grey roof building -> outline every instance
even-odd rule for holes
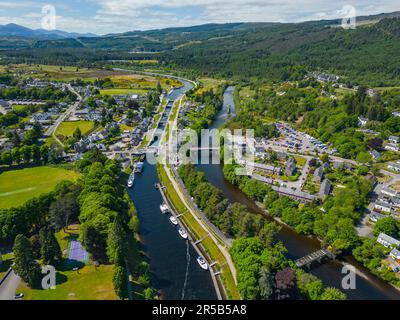
[[[323,179],[324,175],[324,170],[322,166],[318,168],[317,168],[314,173],[313,177],[313,181],[317,183],[321,183]]]
[[[296,170],[296,162],[294,158],[292,157],[290,157],[287,162],[286,164],[286,168],[285,173],[287,176],[293,176]]]
[[[330,180],[328,179],[324,179],[320,186],[319,195],[322,199],[323,198],[329,195],[331,191],[332,185]]]
[[[380,233],[377,239],[377,242],[385,246],[386,247],[390,247],[392,246],[397,247],[400,245],[400,241],[384,233]]]

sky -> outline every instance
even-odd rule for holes
[[[0,0],[0,24],[14,23],[35,29],[49,26],[48,19],[50,11],[42,9],[47,5],[53,6],[55,10],[55,17],[53,26],[60,30],[84,33],[91,32],[99,35],[137,30],[160,29],[158,28],[189,26],[211,23],[244,22],[294,22],[338,18],[343,17],[343,6],[353,6],[356,10],[357,15],[365,15],[396,11],[400,10],[400,0],[355,0],[351,1],[333,0],[71,0],[67,1],[63,0]]]

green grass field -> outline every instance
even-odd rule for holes
[[[60,135],[62,136],[69,137],[73,135],[74,131],[79,127],[83,135],[85,135],[94,128],[94,122],[90,121],[76,121],[74,122],[63,122],[58,128],[56,132],[56,135]]]
[[[112,283],[113,265],[102,265],[96,268],[94,265],[88,265],[77,271],[68,270],[57,272],[57,280],[56,289],[52,290],[34,290],[29,288],[23,282],[16,291],[23,293],[25,300],[116,300],[117,298]]]
[[[101,265],[97,268],[92,265],[88,265],[84,266],[79,264],[72,263],[65,260],[61,267],[57,267],[57,280],[56,289],[52,290],[38,290],[29,288],[23,282],[19,287],[17,292],[22,292],[27,300],[116,300],[117,298],[114,292],[112,281],[113,265]],[[80,225],[70,225],[67,230],[56,233],[56,237],[60,245],[64,258],[67,256],[67,249],[70,240],[78,237]],[[81,267],[80,271],[73,271],[73,267]]]
[[[101,90],[100,93],[102,95],[121,95],[136,94],[143,95],[147,93],[147,90],[141,89],[135,89],[131,88],[133,89],[109,89]]]
[[[64,180],[70,180],[74,181],[78,178],[79,174],[73,171],[66,170],[62,168],[59,168],[43,166],[44,167],[38,167],[19,170],[10,171],[0,174],[0,208],[8,208],[22,205],[25,202],[30,199],[53,190],[58,183]]]

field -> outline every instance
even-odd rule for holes
[[[209,78],[202,78],[200,79],[199,80],[200,85],[201,83],[202,88],[198,89],[196,93],[199,94],[201,94],[207,91],[212,90],[216,91],[217,88],[221,85],[225,84],[227,82],[224,80],[220,80]]]
[[[84,266],[78,271],[73,271],[74,267],[82,267],[77,263],[73,263],[66,261],[57,270],[57,284],[55,290],[34,290],[28,287],[23,282],[16,291],[24,293],[26,300],[90,300],[94,299],[99,300],[117,300],[112,283],[113,265],[101,265],[97,268],[93,265],[88,265]],[[66,256],[69,240],[76,239],[79,233],[79,225],[70,225],[67,230],[56,233],[56,237],[65,256]]]
[[[112,95],[110,96],[117,95],[122,95],[135,94],[144,95],[146,94],[148,90],[142,89],[131,88],[129,89],[120,88],[116,89],[108,89],[102,90],[100,91],[101,95]]]
[[[98,267],[92,265],[88,265],[77,271],[69,270],[57,271],[57,284],[55,290],[32,290],[24,284],[20,285],[17,291],[22,293],[25,295],[24,299],[29,300],[117,300],[112,283],[113,265],[102,265]]]
[[[82,135],[84,135],[91,131],[94,127],[94,122],[90,121],[78,121],[74,122],[63,122],[58,128],[56,132],[56,135],[60,135],[62,136],[69,137],[73,135],[74,132],[78,127],[81,131]]]
[[[58,183],[64,180],[72,180],[74,181],[78,178],[79,174],[73,171],[69,171],[62,168],[59,168],[43,166],[44,167],[38,167],[19,170],[10,171],[0,174],[0,208],[8,208],[22,205],[25,202],[30,199],[53,190]]]

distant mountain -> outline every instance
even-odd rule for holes
[[[40,40],[51,40],[72,38],[87,37],[97,37],[97,35],[88,33],[87,34],[71,33],[58,30],[54,30],[50,31],[41,29],[34,30],[26,27],[11,23],[6,25],[0,25],[0,37],[6,37],[8,38],[13,37],[30,38]]]

